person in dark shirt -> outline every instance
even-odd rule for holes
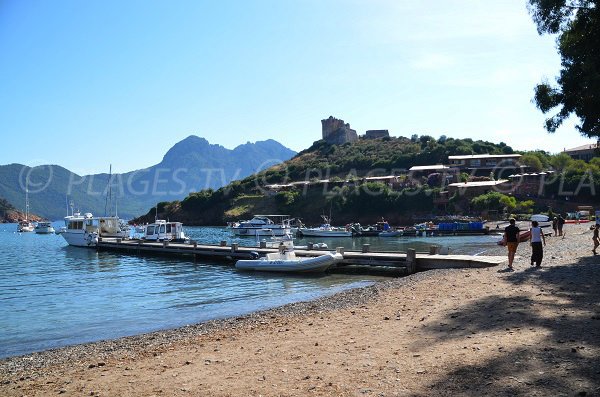
[[[513,263],[515,255],[519,242],[519,236],[520,230],[515,224],[516,220],[512,217],[509,221],[510,225],[505,228],[504,237],[508,251],[508,268],[513,270]]]
[[[563,215],[559,215],[558,218],[557,222],[558,230],[558,234],[559,236],[563,236],[563,227],[565,223],[565,219],[561,216]]]
[[[594,246],[593,251],[594,255],[597,255],[597,249],[599,245],[600,247],[600,241],[599,234],[600,224],[597,223],[594,228],[593,231],[593,240]]]

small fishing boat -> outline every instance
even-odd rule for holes
[[[367,237],[372,237],[379,236],[383,229],[376,226],[372,226],[372,225],[365,227],[361,227],[363,226],[359,223],[355,223],[351,225],[351,229],[354,236]]]
[[[315,257],[311,257],[301,258],[296,256],[294,250],[288,246],[282,245],[277,253],[269,253],[264,257],[258,259],[242,260],[237,260],[235,268],[241,270],[301,273],[313,273],[324,272],[337,262],[343,260],[343,255],[338,253],[328,253]]]
[[[189,241],[189,238],[184,234],[183,225],[181,222],[168,222],[164,220],[156,220],[156,222],[145,226],[145,230],[142,239],[148,241],[167,241],[184,243]]]
[[[298,229],[298,234],[304,237],[352,237],[353,234],[351,230],[347,230],[344,228],[337,227],[333,227],[329,224],[323,224],[316,228],[302,228]]]
[[[378,234],[379,237],[399,237],[403,235],[403,231],[401,230],[390,230],[392,229],[384,231],[383,231]]]
[[[55,233],[55,230],[52,225],[51,222],[47,222],[43,221],[44,222],[38,222],[34,230],[36,234],[51,234]]]

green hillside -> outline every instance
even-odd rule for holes
[[[318,141],[291,159],[257,174],[232,183],[217,190],[210,189],[191,194],[181,201],[163,202],[158,205],[159,216],[193,225],[222,225],[227,222],[247,218],[258,213],[281,213],[299,217],[309,223],[319,223],[321,214],[331,213],[336,223],[360,222],[367,223],[379,220],[382,216],[393,222],[406,222],[419,214],[429,213],[433,206],[433,199],[440,189],[434,186],[416,189],[411,187],[395,190],[380,182],[357,183],[348,185],[341,182],[350,179],[359,179],[365,176],[400,174],[413,165],[446,164],[448,155],[471,154],[513,154],[513,149],[503,143],[498,144],[468,139],[438,138],[416,135],[410,138],[401,137],[395,138],[363,139],[351,144],[331,145],[323,141]],[[328,178],[332,183],[277,192],[267,191],[265,185],[287,183],[294,181],[310,181]],[[154,220],[155,212],[152,208],[145,217],[138,218],[136,222],[146,222]]]

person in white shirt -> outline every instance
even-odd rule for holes
[[[530,244],[532,249],[531,262],[531,266],[533,266],[540,267],[543,257],[543,247],[546,243],[544,234],[542,230],[537,221],[532,221],[532,226],[530,230]]]

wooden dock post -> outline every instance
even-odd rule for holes
[[[406,264],[407,272],[408,274],[412,274],[416,272],[417,266],[416,257],[416,253],[415,249],[410,248],[407,250],[406,259]]]
[[[163,240],[163,248],[165,248],[169,246],[169,241],[167,240]]]
[[[225,240],[221,240],[220,242],[220,246],[223,247],[224,247],[228,244],[227,243]]]
[[[369,253],[370,251],[370,244],[363,244],[362,247],[362,253]]]
[[[117,238],[116,241],[117,244],[119,244],[123,241],[122,240],[121,238]]]
[[[193,245],[194,249],[197,249],[197,245],[198,245],[197,241],[193,241]]]
[[[259,248],[266,248],[266,241],[262,240],[259,243]]]
[[[307,250],[312,250],[313,248],[313,244],[312,242],[308,242],[307,245]]]
[[[437,252],[438,250],[436,246],[430,246],[429,253],[429,255],[433,255],[437,254]]]
[[[336,247],[336,253],[342,254],[343,256],[344,252],[344,247]]]
[[[238,249],[238,245],[239,247],[238,243],[232,243],[231,246],[231,252],[236,252]]]

